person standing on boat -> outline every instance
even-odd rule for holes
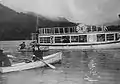
[[[11,63],[8,57],[6,57],[8,56],[4,54],[2,49],[0,49],[0,67],[4,67],[11,66]]]
[[[26,47],[26,45],[24,41],[23,43],[19,45],[20,47],[20,49],[25,49]]]
[[[40,50],[39,45],[36,45],[33,49],[33,56],[32,60],[35,61],[39,60],[43,60],[43,52],[44,51]]]

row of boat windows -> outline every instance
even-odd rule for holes
[[[93,36],[90,38],[88,38],[89,34],[88,36],[86,35],[82,35],[68,36],[62,36],[48,37],[40,37],[40,43],[71,43],[80,42],[78,43],[83,42],[90,42],[91,39],[93,42],[98,42],[111,41],[118,40],[119,38],[118,34],[117,33],[115,34],[98,34],[94,36]]]
[[[40,28],[39,31],[40,34],[57,34],[70,33],[77,33],[78,32],[79,33],[84,31],[87,32],[101,31],[102,31],[104,30],[100,27],[96,27],[92,26],[94,27],[89,26],[85,28],[77,26],[73,26],[75,27],[63,27],[49,28]]]
[[[39,31],[40,34],[54,34],[67,33],[75,33],[76,31],[76,27],[68,27],[70,28],[66,27],[66,28],[59,27],[55,28],[40,28]]]
[[[58,36],[60,37],[55,37],[55,43],[65,43],[78,42],[87,42],[87,35],[81,35],[79,36],[60,36],[62,37]],[[70,39],[71,39],[71,40],[70,41]]]

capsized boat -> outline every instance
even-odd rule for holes
[[[0,67],[0,72],[3,73],[11,72],[16,71],[20,71],[30,69],[41,67],[46,66],[46,64],[41,61],[37,61],[35,62],[26,63],[24,62],[11,65],[13,66],[5,67]],[[62,58],[62,52],[57,52],[59,53],[56,53],[43,57],[44,62],[48,63],[52,63],[59,62]]]

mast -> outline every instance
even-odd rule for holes
[[[37,14],[36,19],[36,34],[35,32],[36,37],[35,35],[36,39],[36,40],[38,44],[38,38],[39,34],[38,25],[38,19],[39,19]]]
[[[36,33],[38,29],[38,14],[36,17]]]

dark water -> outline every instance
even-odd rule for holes
[[[54,70],[48,67],[43,68],[39,68],[30,70],[15,72],[3,74],[0,74],[0,84],[119,84],[120,80],[120,51],[119,49],[117,50],[83,50],[85,51],[78,50],[74,51],[68,50],[63,50],[63,58],[61,62],[61,64],[54,64],[54,66],[58,69]],[[98,76],[100,76],[101,77],[96,79],[99,81],[93,82],[92,80],[92,82],[85,80],[84,79],[85,75],[89,74],[90,68],[89,70],[88,65],[92,59],[93,60],[94,60],[96,64],[96,71],[98,72]],[[21,56],[25,57],[30,58],[31,53],[11,53],[14,54],[16,56],[23,57]],[[45,52],[44,55],[48,55],[56,52],[58,51],[52,51],[48,52]]]

